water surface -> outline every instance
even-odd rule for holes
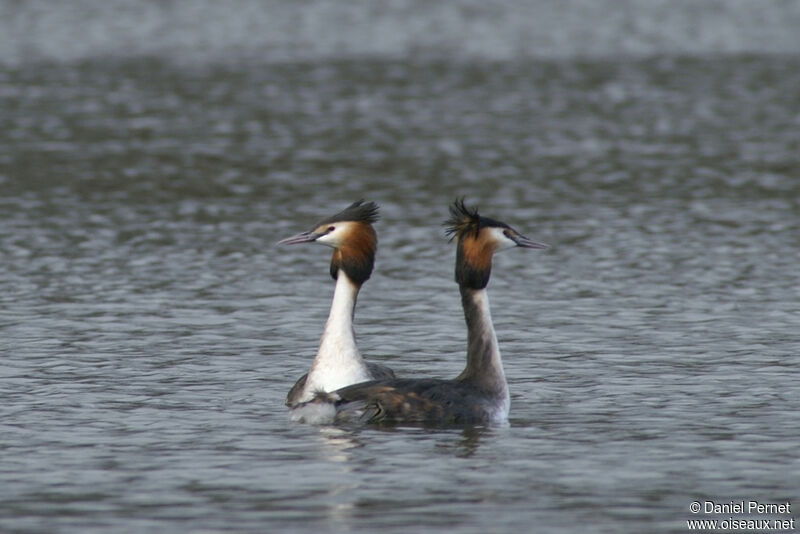
[[[793,56],[761,53],[630,58],[479,58],[445,60],[436,55],[282,61],[247,58],[190,63],[144,57],[46,59],[0,68],[0,353],[0,530],[7,532],[319,532],[521,532],[684,532],[691,500],[798,501],[800,262],[800,62]],[[381,204],[377,270],[360,295],[355,323],[362,352],[407,376],[454,376],[462,368],[466,334],[452,271],[454,250],[441,231],[449,202],[461,195],[530,237],[553,245],[548,251],[511,250],[497,257],[489,291],[513,402],[509,427],[443,430],[319,428],[289,423],[282,399],[314,355],[332,294],[327,251],[318,246],[276,248],[275,242],[363,197]]]

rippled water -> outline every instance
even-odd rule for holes
[[[192,63],[119,57],[9,64],[0,69],[0,373],[0,530],[10,532],[305,532],[446,531],[451,532],[685,532],[691,500],[799,501],[797,448],[800,438],[800,164],[800,60],[783,55],[569,59],[448,59],[420,57],[275,62],[246,59]],[[489,294],[513,400],[508,428],[455,430],[317,428],[288,422],[282,398],[313,357],[332,295],[327,252],[319,247],[276,247],[274,243],[363,196],[382,205],[377,270],[360,295],[356,325],[362,352],[407,376],[455,376],[463,366],[465,330],[452,273],[453,250],[440,228],[450,200],[461,195],[529,236],[553,245],[547,252],[512,250],[497,257]]]

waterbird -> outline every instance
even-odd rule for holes
[[[357,347],[353,323],[355,307],[359,290],[372,274],[377,246],[377,236],[373,226],[379,216],[379,207],[376,203],[359,200],[337,213],[320,221],[310,230],[281,240],[278,245],[290,245],[304,243],[317,243],[333,248],[329,273],[336,282],[331,308],[320,342],[318,351],[309,371],[296,382],[287,395],[286,404],[291,409],[301,403],[312,400],[317,393],[328,392],[350,385],[371,380],[395,378],[394,372],[385,365],[365,362]]]
[[[316,395],[313,400],[297,407],[297,419],[315,423],[340,423],[449,425],[501,424],[507,421],[510,404],[510,397],[497,340],[491,317],[487,290],[494,253],[509,248],[545,249],[547,245],[528,239],[506,223],[479,215],[477,208],[468,208],[462,199],[450,205],[450,218],[445,222],[446,234],[457,241],[455,279],[459,287],[468,333],[466,368],[454,379],[423,378],[391,379],[375,380]]]

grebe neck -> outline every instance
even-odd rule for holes
[[[466,367],[456,380],[469,383],[490,394],[508,396],[508,390],[497,340],[491,317],[488,295],[486,289],[474,289],[461,285],[460,289],[464,313],[468,331],[468,342]]]
[[[360,285],[353,282],[341,268],[338,273],[332,304],[316,357],[310,369],[306,383],[304,397],[301,401],[310,400],[317,391],[329,392],[348,385],[369,380],[371,376],[357,347],[353,325],[354,312]]]

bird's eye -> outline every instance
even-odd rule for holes
[[[335,226],[329,226],[327,229],[327,233],[329,233],[335,230]]]
[[[506,229],[504,229],[503,232],[504,236],[508,238],[511,238],[511,234],[510,230]]]

